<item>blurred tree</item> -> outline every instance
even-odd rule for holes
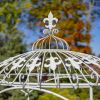
[[[43,20],[44,17],[47,17],[48,14],[51,10],[55,17],[56,16],[59,20],[58,27],[61,29],[58,35],[60,37],[66,40],[69,44],[71,48],[71,50],[83,52],[87,53],[91,53],[91,49],[89,45],[91,38],[90,31],[91,27],[90,23],[87,19],[88,13],[87,15],[86,9],[87,11],[87,7],[85,3],[81,2],[81,0],[69,0],[71,1],[67,0],[31,0],[32,4],[33,2],[33,7],[30,11],[30,14],[32,17],[33,15],[36,20],[37,18],[37,22],[36,23],[40,23],[39,21]],[[40,24],[39,25],[42,25],[42,23]],[[38,25],[38,24],[35,24],[37,25]]]
[[[0,61],[1,61],[8,58],[22,53],[26,51],[26,46],[23,42],[22,37],[22,33],[15,29],[11,31],[10,29],[10,33],[7,34],[6,32],[6,34],[0,33]]]
[[[25,45],[23,42],[22,37],[24,36],[23,33],[21,33],[18,29],[17,31],[17,26],[20,21],[20,16],[24,8],[22,7],[21,3],[16,1],[10,0],[1,0],[0,3],[0,61],[8,58],[9,57],[19,54],[25,51],[26,50]],[[23,3],[26,0],[22,0]]]
[[[24,8],[23,8],[21,4],[23,4],[22,2],[26,1],[24,0],[23,0],[19,2],[16,0],[0,0],[0,61],[1,61],[15,55],[20,54],[26,51],[26,46],[23,42],[23,39],[22,39],[24,35],[24,34],[17,29],[17,26],[20,21],[20,16]],[[18,97],[19,93],[16,92],[12,93],[6,92],[2,94],[0,94],[0,100],[8,100],[9,97],[11,97],[11,94],[17,94],[13,96],[15,97],[17,95]],[[0,85],[0,89],[2,88]]]

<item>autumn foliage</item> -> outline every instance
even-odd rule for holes
[[[71,48],[69,49],[80,52],[91,53],[91,49],[89,45],[91,38],[91,36],[89,32],[90,32],[91,26],[89,21],[87,21],[87,16],[85,12],[86,12],[87,8],[86,4],[82,2],[79,1],[81,0],[45,0],[40,2],[33,0],[30,1],[37,7],[31,9],[30,14],[35,17],[38,21],[44,19],[42,18],[47,17],[48,14],[51,10],[54,15],[55,18],[56,16],[59,20],[58,26],[56,27],[58,27],[60,31],[58,35],[57,36],[62,38],[66,40],[70,46]]]

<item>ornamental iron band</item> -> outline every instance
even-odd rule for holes
[[[67,42],[64,40],[54,35],[57,34],[58,30],[56,27],[56,23],[58,22],[58,19],[53,17],[53,14],[50,12],[48,16],[48,18],[44,18],[43,22],[46,23],[45,27],[47,28],[42,32],[47,35],[45,37],[40,39],[33,43],[32,50],[32,51],[12,57],[0,63],[0,85],[3,86],[8,86],[10,87],[4,90],[1,90],[0,94],[1,93],[2,93],[9,90],[16,89],[20,89],[23,93],[28,94],[26,93],[31,93],[32,90],[38,90],[53,94],[65,100],[68,100],[66,98],[62,96],[47,90],[45,89],[50,88],[83,88],[87,87],[86,88],[90,87],[90,95],[92,95],[91,88],[93,86],[99,86],[100,84],[100,58],[99,58],[95,56],[77,52],[71,51],[69,50],[69,46]],[[90,97],[91,99],[89,100],[92,100],[92,97]],[[24,90],[25,88],[26,90],[26,91]],[[28,99],[29,100],[29,96]]]

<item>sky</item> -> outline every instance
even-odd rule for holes
[[[100,55],[100,18],[96,18],[96,19],[92,24],[91,32],[89,32],[93,35],[92,36],[91,44],[90,44],[93,49],[93,52],[98,55],[99,53]]]
[[[100,30],[100,18],[96,18],[94,22],[92,24],[91,32],[90,32],[92,36],[91,42],[90,45],[93,51],[93,53],[96,53],[94,54],[99,55],[100,53],[100,32],[99,34]],[[38,28],[40,27],[35,27],[34,30],[32,30],[28,29],[26,24],[22,23],[23,24],[19,24],[21,25],[17,28],[20,30],[24,32],[25,33],[25,37],[24,42],[28,44],[32,43],[33,42],[39,38],[44,36],[41,36],[40,31]]]

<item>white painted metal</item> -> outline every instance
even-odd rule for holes
[[[93,89],[94,88],[90,87],[90,100],[93,100]]]
[[[13,87],[10,89],[16,89],[19,87],[25,89],[23,88],[27,87],[27,89],[32,89],[36,88],[37,90],[41,90],[44,88],[76,88],[90,88],[90,94],[92,97],[92,86],[95,86],[100,85],[100,58],[99,58],[95,56],[77,52],[71,51],[69,51],[69,47],[68,43],[64,40],[55,36],[55,35],[58,31],[58,29],[56,29],[56,24],[58,20],[57,18],[53,18],[53,16],[51,12],[50,12],[47,19],[46,17],[44,20],[44,22],[48,21],[48,25],[47,23],[46,28],[43,32],[47,36],[33,43],[32,50],[31,52],[26,53],[13,57],[9,58],[9,59],[4,61],[0,63],[0,85],[4,86],[8,86]],[[51,94],[53,94],[59,97],[61,97],[54,93]],[[46,91],[46,92],[51,93],[50,91]],[[55,24],[52,23],[55,21]],[[62,95],[61,98],[63,98]],[[63,82],[62,80],[63,78]],[[90,87],[91,85],[91,89]]]
[[[51,94],[60,98],[63,100],[68,100],[68,99],[58,94],[48,90],[38,88],[26,87],[24,89],[28,89],[41,91],[47,93]],[[0,94],[5,92],[8,91],[16,89],[23,89],[22,87],[13,87],[5,89],[1,91],[0,90]],[[29,100],[29,96],[28,99]],[[26,92],[25,91],[25,93],[26,93]]]

